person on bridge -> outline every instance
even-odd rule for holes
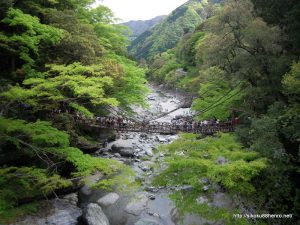
[[[123,127],[123,118],[122,117],[118,117],[117,120],[118,126],[119,128]]]
[[[239,125],[240,122],[238,117],[236,117],[232,119],[232,125],[234,126]]]

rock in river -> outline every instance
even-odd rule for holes
[[[105,207],[115,204],[118,200],[119,199],[119,195],[116,193],[110,193],[106,195],[99,199],[97,202],[100,206]]]
[[[82,212],[83,211],[79,208],[71,204],[64,200],[53,200],[48,202],[48,204],[50,204],[51,209],[49,214],[42,217],[37,216],[39,215],[34,216],[28,215],[30,216],[26,216],[23,220],[16,223],[13,224],[15,225],[27,225],[31,224],[38,225],[43,225],[47,224],[52,225],[77,225],[78,223],[77,219],[81,216]]]
[[[102,180],[103,174],[101,173],[97,173],[97,174],[90,176],[87,178],[88,182],[87,183],[89,184],[86,184],[80,189],[79,194],[79,199],[82,200],[86,198],[92,194],[92,191],[90,187],[92,185],[99,181],[101,178]]]
[[[126,206],[125,211],[130,214],[138,216],[139,215],[140,215],[142,211],[146,209],[147,204],[149,200],[146,194],[147,193],[138,193],[132,201]]]
[[[118,144],[115,144],[111,146],[111,148],[112,152],[117,153],[118,153],[122,156],[127,157],[132,157],[134,155],[134,151],[133,148],[129,147],[124,147]]]
[[[92,203],[88,205],[87,206],[84,210],[83,214],[83,218],[87,225],[109,225],[109,222],[106,216],[99,205]]]

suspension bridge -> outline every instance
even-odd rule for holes
[[[210,135],[219,132],[230,132],[234,131],[234,124],[231,122],[209,122],[206,124],[196,121],[176,123],[162,122],[158,122],[154,121],[146,122],[135,121],[126,119],[117,119],[119,118],[112,119],[112,117],[102,117],[97,119],[77,119],[76,123],[77,122],[95,128],[105,128],[115,130],[121,132],[139,132],[150,133],[171,134],[175,134],[181,132],[201,134],[206,135]]]

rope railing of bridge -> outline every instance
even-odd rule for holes
[[[232,122],[209,122],[206,124],[197,121],[178,123],[159,122],[153,121],[142,122],[138,121],[133,121],[128,119],[116,118],[112,119],[112,117],[97,117],[97,119],[86,119],[78,118],[76,119],[78,123],[86,124],[92,127],[101,128],[106,128],[116,130],[122,132],[139,132],[152,133],[171,134],[175,134],[181,132],[194,133],[203,134],[207,135],[212,134],[219,132],[231,132],[234,130],[234,126]]]

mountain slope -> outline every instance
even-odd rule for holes
[[[166,16],[164,15],[160,16],[158,16],[152,19],[148,20],[141,20],[131,21],[124,23],[121,24],[124,25],[128,27],[132,30],[132,34],[130,35],[130,39],[133,40],[146,31],[150,29],[163,20]]]
[[[129,52],[138,59],[143,59],[141,58],[149,59],[153,58],[156,54],[161,53],[176,46],[181,37],[186,33],[193,32],[196,26],[202,21],[207,18],[208,14],[208,10],[210,3],[213,4],[217,1],[213,1],[201,0],[191,0],[176,9],[161,22],[154,27],[150,30],[143,33],[133,41],[129,47]]]

